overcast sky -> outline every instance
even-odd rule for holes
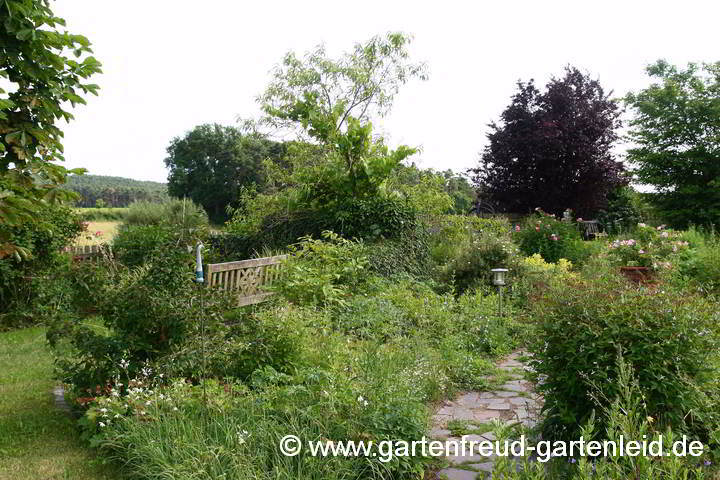
[[[67,167],[85,167],[92,173],[165,182],[167,174],[163,161],[169,141],[199,124],[210,122],[234,124],[237,116],[254,117],[258,112],[254,99],[267,85],[270,70],[289,49],[302,53],[323,42],[330,52],[340,53],[376,34],[400,30],[414,35],[412,58],[428,62],[431,79],[404,86],[390,115],[378,124],[393,146],[401,143],[424,148],[414,159],[420,166],[461,171],[474,165],[486,141],[487,123],[497,118],[513,94],[517,80],[534,78],[541,85],[569,63],[599,78],[604,87],[619,96],[649,84],[643,67],[661,57],[677,64],[718,60],[720,1],[650,1],[464,1],[336,1],[125,0],[121,3],[98,0],[62,0],[53,2],[54,13],[66,19],[70,31],[88,36],[105,72],[93,80],[101,86],[100,94],[75,110],[76,120],[64,126]]]

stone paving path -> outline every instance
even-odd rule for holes
[[[486,440],[495,441],[495,436],[489,430],[492,422],[496,419],[507,424],[516,424],[532,427],[536,424],[542,404],[542,398],[533,392],[532,384],[524,379],[523,372],[530,368],[519,360],[522,356],[522,352],[515,352],[501,362],[497,366],[509,374],[510,379],[496,390],[489,392],[466,392],[441,406],[433,415],[433,427],[429,435],[434,439],[448,441],[461,441],[459,436],[453,437],[452,432],[460,427],[468,433],[465,440],[479,442]],[[449,466],[437,472],[436,479],[461,480],[471,480],[488,478],[493,467],[493,458],[480,455],[477,451],[468,451],[446,457]]]

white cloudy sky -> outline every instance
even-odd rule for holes
[[[101,85],[101,94],[76,110],[76,120],[65,127],[67,166],[84,166],[92,173],[162,181],[167,177],[163,161],[169,140],[206,121],[233,124],[237,115],[248,117],[258,114],[254,99],[267,83],[270,70],[289,49],[302,53],[323,41],[330,51],[340,52],[378,33],[398,30],[414,34],[413,57],[429,63],[430,80],[406,86],[397,98],[393,111],[380,125],[392,144],[403,143],[424,148],[416,160],[420,166],[461,171],[474,165],[485,142],[486,124],[497,117],[507,104],[518,79],[534,78],[542,84],[570,63],[598,77],[606,88],[620,95],[648,84],[643,66],[661,57],[675,63],[719,60],[718,23],[720,4],[717,0],[531,1],[351,1],[125,0],[119,3],[100,0],[60,0],[53,2],[54,12],[67,20],[70,31],[87,35],[94,45],[96,57],[103,63],[104,73],[94,80]]]

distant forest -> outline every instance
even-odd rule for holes
[[[78,193],[82,197],[75,202],[76,207],[125,207],[135,201],[146,201],[159,202],[168,199],[167,184],[149,181],[141,181],[122,177],[91,175],[70,175],[65,188]]]

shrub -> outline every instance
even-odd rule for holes
[[[708,458],[714,458],[706,446],[700,456],[670,454],[670,447],[677,441],[692,442],[695,438],[681,439],[680,432],[658,425],[646,410],[643,395],[630,366],[619,355],[618,360],[617,397],[607,399],[608,403],[600,412],[600,417],[606,420],[607,427],[603,429],[593,416],[582,427],[580,434],[585,441],[603,439],[611,440],[617,447],[631,439],[642,439],[649,445],[662,445],[664,457],[659,459],[650,449],[650,455],[633,456],[609,449],[607,454],[596,457],[579,455],[577,451],[569,452],[570,458],[563,456],[549,458],[552,452],[546,448],[539,462],[526,456],[521,466],[509,457],[501,457],[494,463],[493,476],[509,480],[540,480],[561,478],[571,480],[598,478],[606,479],[669,480],[713,478],[717,475],[717,469]],[[511,439],[509,426],[498,426],[493,432],[498,440],[502,441]]]
[[[398,275],[407,274],[419,279],[426,279],[430,277],[432,266],[429,245],[429,236],[427,230],[423,227],[419,227],[412,231],[408,231],[401,234],[397,238],[381,240],[367,245],[367,252],[370,270],[375,273],[387,277]]]
[[[131,269],[115,266],[117,272],[103,291],[98,309],[102,317],[102,329],[89,325],[81,318],[62,318],[52,324],[47,336],[58,355],[59,377],[73,385],[75,392],[93,392],[115,382],[123,372],[121,364],[128,361],[137,373],[145,362],[153,362],[203,332],[210,336],[222,329],[223,313],[230,308],[231,299],[220,292],[209,291],[193,281],[192,258],[183,247],[172,246],[155,250],[142,266]]]
[[[417,215],[409,202],[403,198],[378,196],[363,198],[348,197],[322,205],[310,205],[302,209],[296,208],[290,214],[277,197],[260,195],[254,200],[251,207],[237,210],[227,226],[225,235],[215,237],[212,242],[217,251],[227,258],[247,258],[264,249],[284,249],[293,244],[303,237],[320,237],[324,231],[332,231],[346,238],[367,241],[380,241],[386,239],[398,239],[407,234],[412,235],[418,229]],[[287,199],[287,202],[293,203],[297,200]]]
[[[448,284],[453,284],[459,294],[474,288],[492,285],[492,279],[491,268],[507,268],[511,270],[511,276],[515,275],[519,266],[518,250],[507,233],[500,236],[493,233],[483,233],[474,233],[472,242],[465,244],[454,253],[454,257],[440,269],[440,279]]]
[[[444,215],[429,219],[430,243],[431,255],[436,264],[443,265],[456,258],[461,250],[468,245],[479,235],[505,237],[511,228],[506,218],[483,218],[476,216]]]
[[[291,255],[283,267],[283,275],[271,288],[292,302],[302,305],[324,305],[343,304],[346,297],[360,288],[368,279],[367,260],[364,246],[360,243],[344,239],[332,232],[325,231],[322,239],[303,238],[301,242],[291,247]]]
[[[689,247],[689,243],[680,239],[680,235],[676,232],[669,230],[664,230],[664,226],[653,228],[640,223],[633,234],[634,238],[618,239],[609,244],[609,257],[617,264],[624,266],[638,266],[654,268],[662,266],[670,268],[676,257]]]
[[[675,429],[702,431],[715,423],[710,411],[700,408],[702,388],[708,388],[718,344],[716,329],[719,312],[711,300],[668,289],[650,290],[634,287],[612,272],[596,271],[593,278],[572,280],[569,285],[553,285],[534,306],[531,315],[537,319],[537,331],[530,350],[534,353],[533,365],[542,380],[538,387],[545,397],[544,436],[573,438],[597,405],[591,397],[591,385],[601,388],[601,395],[594,394],[595,398],[613,399],[618,395],[616,360],[619,351],[635,370],[649,414]]]
[[[208,218],[203,208],[189,200],[172,199],[166,202],[159,203],[140,201],[130,204],[125,215],[124,225],[153,225],[158,226],[163,225],[172,227],[183,234],[194,236],[207,234],[208,224]]]
[[[720,242],[713,232],[709,234],[703,234],[692,228],[688,231],[679,233],[681,241],[688,243],[689,248],[680,249],[673,259],[674,268],[669,271],[669,279],[683,287],[697,289],[702,292],[716,294],[720,293]]]
[[[575,222],[561,221],[550,215],[538,210],[536,216],[530,218],[521,226],[516,226],[513,237],[516,241],[521,251],[527,256],[538,254],[546,261],[550,263],[557,263],[562,257],[577,265],[582,264],[590,254],[585,248],[581,235]]]
[[[176,238],[176,236],[171,227],[162,225],[122,225],[113,240],[113,252],[117,260],[128,267],[132,268],[143,265],[156,251],[171,248]]]
[[[46,205],[37,212],[32,221],[25,222],[20,226],[10,228],[0,225],[0,237],[7,237],[11,243],[16,245],[28,253],[25,259],[18,255],[0,259],[0,329],[33,323],[38,321],[58,308],[62,308],[58,302],[63,303],[68,292],[62,284],[53,281],[61,271],[68,268],[68,257],[61,251],[86,228],[70,208],[56,205]]]
[[[313,310],[284,305],[273,305],[256,311],[235,310],[225,315],[221,324],[214,326],[212,330],[206,333],[206,338],[199,336],[192,336],[176,346],[171,353],[159,361],[157,368],[168,376],[183,378],[232,378],[243,381],[249,381],[251,376],[257,371],[268,368],[284,374],[292,374],[296,369],[304,364],[304,355],[308,347],[308,325],[312,325],[314,321],[322,323],[322,313]]]
[[[633,231],[637,224],[648,221],[650,216],[650,207],[634,189],[626,186],[627,187],[621,187],[608,195],[608,203],[607,208],[601,211],[598,216],[598,219],[607,233],[612,234],[616,234]]]

